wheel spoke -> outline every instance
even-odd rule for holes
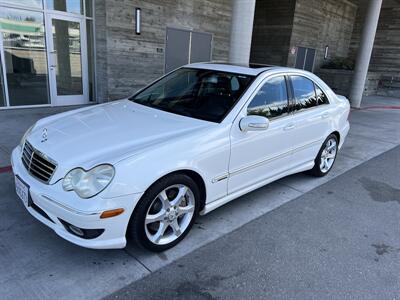
[[[158,243],[163,236],[165,232],[169,225],[164,222],[160,222],[159,228],[158,228],[157,232],[153,235],[151,239],[154,243]]]
[[[336,145],[337,144],[333,143],[327,147],[327,151],[329,152],[336,148]]]
[[[190,205],[183,207],[179,207],[178,210],[178,216],[179,216],[189,213],[194,212],[194,205]]]
[[[329,159],[335,158],[335,153],[330,153],[325,156],[325,157]]]
[[[326,157],[325,161],[325,165],[327,170],[331,167],[330,166],[328,159]]]
[[[163,190],[158,196],[162,203],[164,209],[170,208],[171,204],[167,196],[166,191],[167,190]]]
[[[166,216],[166,211],[163,209],[158,212],[158,213],[146,216],[145,223],[146,225],[152,223],[156,222],[163,221]]]
[[[327,169],[327,161],[324,157],[324,159],[322,159],[321,165],[320,167],[321,171],[325,172]]]
[[[178,188],[180,189],[179,190],[177,196],[171,201],[171,205],[174,206],[179,206],[182,201],[183,200],[185,195],[187,192],[188,188],[186,186],[182,186]]]
[[[178,236],[182,235],[181,234],[181,230],[177,219],[175,219],[171,224],[171,226],[175,235]]]

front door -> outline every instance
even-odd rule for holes
[[[296,162],[291,159],[293,134],[292,131],[293,126],[292,121],[293,116],[289,112],[288,84],[285,76],[279,75],[265,80],[256,91],[254,96],[247,106],[243,110],[233,124],[231,132],[231,153],[229,170],[228,193],[233,193],[277,176],[281,174],[295,166]],[[247,115],[258,115],[266,117],[271,121],[268,129],[264,131],[242,132],[239,127],[240,119]]]
[[[86,35],[84,19],[77,17],[72,17],[54,13],[47,15],[47,32],[49,77],[51,98],[53,105],[75,105],[88,103],[88,72],[86,42]]]

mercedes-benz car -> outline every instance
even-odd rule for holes
[[[198,215],[203,215],[232,200],[271,182],[294,173],[305,171],[314,176],[325,176],[332,168],[339,150],[342,146],[349,130],[349,102],[345,97],[336,95],[323,81],[313,74],[302,70],[279,67],[254,68],[212,63],[198,63],[185,66],[167,74],[126,99],[78,109],[47,117],[38,121],[24,135],[20,144],[12,151],[12,166],[15,177],[16,192],[28,211],[36,218],[51,228],[61,237],[80,246],[91,248],[124,248],[128,240],[152,251],[162,251],[175,245],[186,236]]]

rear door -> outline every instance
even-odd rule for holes
[[[293,124],[293,159],[300,163],[305,163],[314,160],[323,142],[330,132],[330,122],[332,111],[330,107],[328,99],[321,89],[309,78],[299,75],[290,75],[290,80],[294,99]]]

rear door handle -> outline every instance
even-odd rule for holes
[[[282,129],[286,131],[291,130],[295,128],[295,124],[289,124],[287,125]]]
[[[325,119],[323,118],[328,118],[329,117],[329,113],[327,112],[326,112],[322,114],[321,117],[321,118]]]

